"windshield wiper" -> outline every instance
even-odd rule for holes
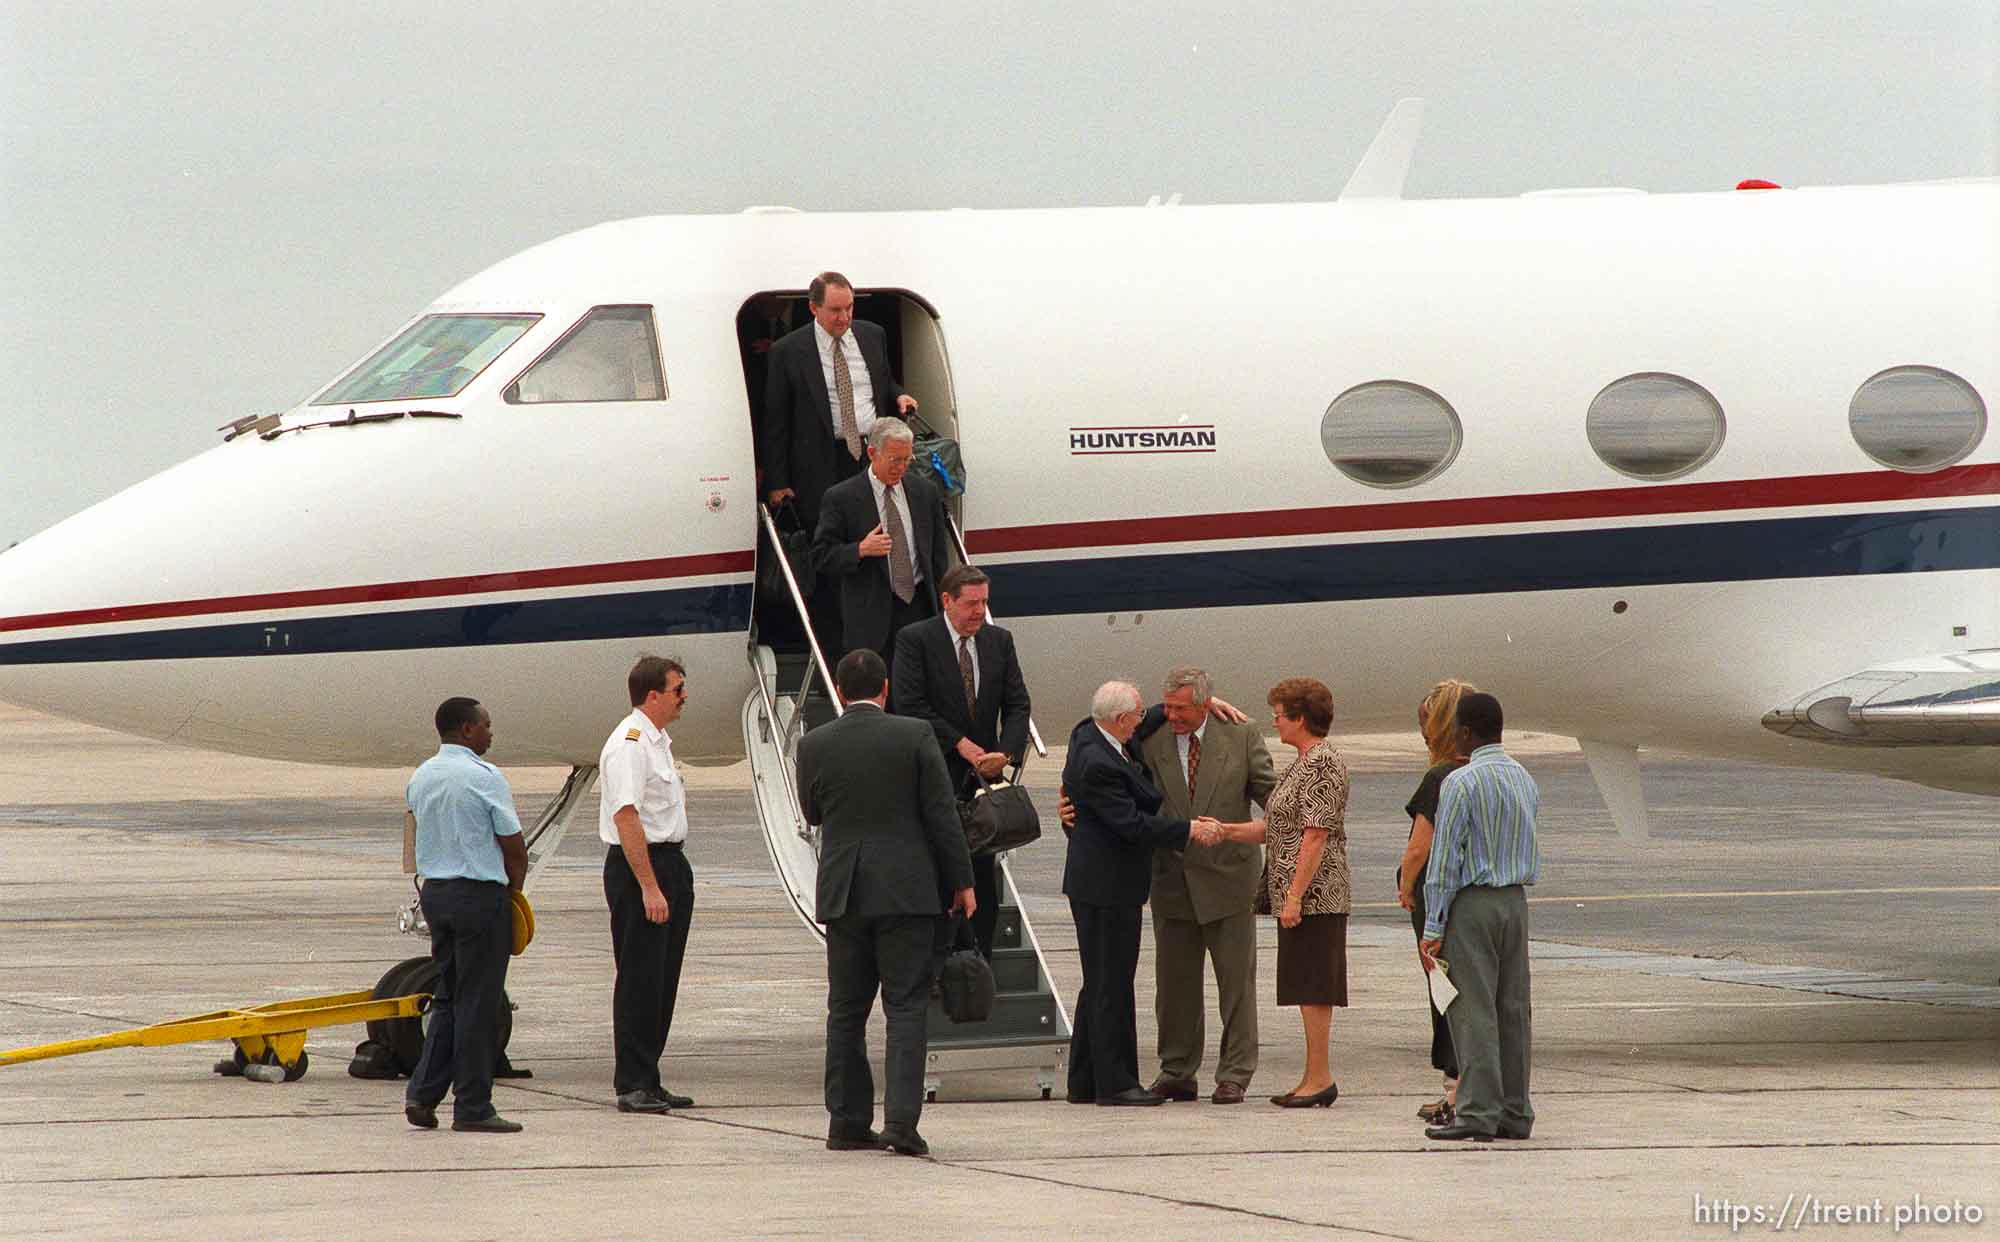
[[[453,412],[432,410],[388,411],[361,415],[351,408],[344,418],[285,426],[275,426],[259,432],[259,439],[273,441],[286,433],[324,427],[350,427],[373,423],[383,423],[404,418],[441,418],[458,419],[463,415]],[[252,429],[247,425],[244,430]],[[278,416],[266,416],[274,419]]]

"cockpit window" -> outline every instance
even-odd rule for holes
[[[663,400],[665,391],[651,306],[607,306],[595,308],[503,392],[505,401],[516,404]]]
[[[536,314],[428,315],[415,323],[311,403],[315,406],[444,397],[457,394],[542,317]]]

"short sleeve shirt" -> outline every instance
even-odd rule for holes
[[[406,803],[416,821],[416,860],[418,874],[426,879],[468,879],[508,883],[498,837],[522,833],[507,782],[498,769],[463,746],[449,742],[440,746],[439,752],[416,769],[406,787]]]
[[[1349,788],[1347,765],[1329,740],[1321,740],[1300,757],[1279,780],[1267,806],[1266,890],[1273,912],[1282,907],[1298,862],[1307,828],[1317,827],[1328,831],[1316,871],[1304,892],[1300,908],[1303,915],[1346,914],[1351,911],[1351,889],[1344,818]]]
[[[670,738],[636,708],[611,732],[600,754],[600,839],[609,846],[621,843],[614,817],[617,811],[628,806],[636,808],[648,844],[685,842],[687,831],[684,784],[673,762]]]
[[[1445,777],[1466,764],[1466,759],[1454,758],[1434,765],[1425,772],[1416,791],[1404,808],[1406,813],[1412,820],[1412,835],[1414,831],[1414,821],[1419,815],[1431,821],[1434,827],[1436,822],[1442,785]]]

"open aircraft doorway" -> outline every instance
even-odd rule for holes
[[[883,331],[891,373],[918,405],[920,445],[931,436],[956,444],[960,437],[953,383],[941,320],[931,303],[910,290],[891,288],[855,289],[855,320],[871,323]],[[776,342],[792,331],[809,330],[814,322],[806,289],[763,290],[748,297],[739,308],[736,325],[757,463],[757,493],[760,503],[765,495],[763,461],[769,352]],[[753,642],[772,646],[777,654],[805,659],[807,643],[793,604],[763,567],[774,553],[767,538],[757,538],[759,569],[753,613]],[[954,521],[963,525],[962,473],[946,491],[946,506]],[[837,648],[837,617],[823,611],[814,616],[815,625]],[[790,518],[780,514],[781,530],[795,531]],[[929,453],[920,453],[916,469],[926,469]],[[829,661],[838,659],[838,650],[826,650]],[[804,529],[806,543],[813,533]]]

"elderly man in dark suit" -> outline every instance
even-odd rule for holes
[[[879,326],[854,319],[854,290],[841,273],[825,271],[809,284],[808,301],[814,322],[781,336],[768,350],[759,454],[766,500],[773,505],[793,496],[809,529],[817,523],[822,497],[831,485],[861,472],[864,465],[864,444],[875,419],[914,411],[916,403],[890,374],[886,335]]]
[[[927,1041],[926,1016],[943,891],[951,891],[953,912],[971,916],[975,909],[970,860],[942,761],[929,729],[920,722],[886,715],[886,668],[877,653],[863,649],[847,653],[835,670],[835,683],[848,709],[840,718],[808,733],[800,742],[797,775],[802,811],[821,833],[815,912],[826,925],[828,1002],[825,1098],[830,1117],[828,1149],[849,1150],[886,1147],[901,1154],[926,1155],[929,1148],[917,1131],[923,1100]],[[879,987],[887,1024],[883,1131],[873,1131],[874,1094],[865,1040],[866,1025]]]
[[[1166,1098],[1139,1085],[1134,984],[1140,945],[1140,910],[1149,896],[1151,855],[1155,849],[1185,849],[1191,841],[1209,847],[1221,839],[1214,819],[1171,818],[1158,814],[1164,795],[1127,747],[1144,716],[1136,688],[1116,680],[1099,687],[1092,700],[1092,717],[1079,723],[1071,733],[1062,783],[1075,809],[1063,876],[1063,892],[1069,899],[1077,932],[1083,981],[1076,1005],[1069,1059],[1068,1100],[1105,1105],[1157,1105]]]
[[[1259,845],[1224,841],[1212,847],[1153,852],[1151,902],[1156,958],[1156,1012],[1161,1073],[1150,1089],[1171,1099],[1195,1100],[1205,1043],[1204,956],[1212,959],[1223,1026],[1213,1103],[1241,1103],[1257,1065],[1259,1040],[1257,1020],[1255,902],[1264,863]],[[1218,709],[1207,672],[1185,665],[1168,672],[1160,713],[1169,727],[1150,732],[1142,724],[1138,754],[1164,795],[1162,813],[1178,817],[1209,816],[1225,823],[1249,820],[1251,802],[1263,805],[1276,785],[1273,762],[1258,728]]]
[[[869,469],[830,488],[823,498],[811,553],[819,579],[838,583],[842,641],[847,649],[870,648],[891,662],[897,631],[934,614],[936,593],[947,569],[947,521],[942,494],[922,476],[907,473],[913,455],[914,433],[898,418],[878,418],[869,436]]]
[[[942,575],[939,616],[906,627],[897,635],[891,701],[895,713],[925,720],[933,729],[957,793],[966,794],[975,768],[990,778],[999,775],[1005,765],[1022,761],[1028,743],[1031,703],[1011,633],[987,620],[990,579],[976,567],[963,564]],[[979,910],[971,925],[981,953],[991,959],[999,904],[995,859],[990,853],[972,859]]]

